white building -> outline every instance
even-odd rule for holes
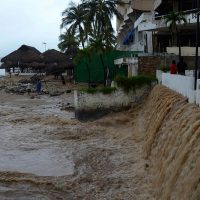
[[[124,6],[124,8],[123,12],[121,12],[123,15],[124,20],[122,21],[118,21],[117,31],[118,35],[118,49],[121,50],[127,50],[145,52],[152,52],[152,42],[149,41],[152,39],[152,33],[148,31],[141,31],[140,32],[139,27],[141,23],[146,22],[152,18],[152,12],[151,14],[152,6],[152,1],[150,0],[130,0],[128,5]]]
[[[196,0],[186,0],[182,1],[176,0],[129,0],[131,1],[123,0],[130,3],[122,7],[119,8],[124,17],[123,21],[118,21],[117,25],[118,39],[118,49],[125,50],[129,50],[145,52],[152,53],[153,51],[158,52],[165,52],[169,51],[171,53],[172,50],[166,48],[172,46],[171,35],[169,27],[165,22],[164,16],[165,16],[172,11],[179,11],[183,13],[187,21],[187,25],[182,23],[178,24],[178,28],[180,32],[180,38],[181,46],[186,47],[195,47],[196,42],[195,38],[196,24],[197,20],[196,11]],[[183,55],[191,56],[194,54],[185,54],[185,51],[183,51]]]
[[[123,15],[123,20],[117,22],[117,34],[118,32],[117,40],[118,46],[116,47],[120,50],[137,51],[150,55],[158,53],[164,53],[173,54],[178,56],[179,54],[178,42],[180,43],[181,49],[181,56],[190,57],[191,65],[195,66],[194,65],[194,61],[196,41],[196,37],[197,9],[196,0],[186,0],[182,1],[178,0],[133,0],[127,1],[127,0],[123,2],[129,3],[124,6],[119,8],[120,11]],[[172,11],[182,12],[188,22],[185,24],[181,23],[177,24],[179,32],[178,41],[175,45],[172,41],[172,35],[169,29],[169,24],[166,24],[165,16]],[[200,49],[199,54],[200,56]]]

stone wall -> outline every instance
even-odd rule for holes
[[[156,75],[156,70],[161,64],[161,58],[157,56],[141,56],[143,57],[139,57],[138,61],[138,65],[139,75],[144,74],[152,75]]]
[[[129,94],[125,93],[122,89],[118,89],[114,92],[110,94],[105,94],[105,95],[101,93],[90,94],[85,92],[79,91],[74,91],[75,107],[75,115],[78,119],[82,120],[95,119],[100,117],[110,112],[111,111],[118,111],[126,109],[130,107],[131,105],[141,103],[149,93],[151,88],[151,86],[145,86],[144,88],[138,89],[134,92],[130,92]]]

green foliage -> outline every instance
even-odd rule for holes
[[[169,67],[165,66],[161,66],[160,68],[159,66],[159,70],[163,71],[164,72],[168,72],[169,71]]]
[[[187,19],[185,17],[184,13],[180,12],[177,12],[173,11],[164,16],[165,22],[168,27],[169,27],[169,31],[171,32],[172,36],[172,45],[175,45],[180,46],[180,42],[179,40],[179,44],[177,44],[178,39],[177,41],[178,34],[180,34],[180,29],[179,31],[178,25],[182,23],[185,24],[187,23]],[[180,35],[179,38],[180,39]],[[180,54],[180,52],[178,53]],[[178,55],[180,56],[182,55]]]
[[[115,79],[116,82],[118,86],[122,88],[124,91],[128,93],[128,92],[133,91],[138,88],[140,88],[145,85],[149,85],[154,81],[156,81],[156,78],[151,76],[148,76],[143,75],[139,76],[128,78],[121,76],[117,76]]]
[[[85,92],[91,94],[100,93],[107,94],[111,94],[111,93],[116,91],[116,88],[106,87],[102,87],[104,88],[85,88],[80,90],[80,91]]]
[[[83,48],[86,46],[90,45],[91,40],[97,40],[98,38],[104,42],[108,46],[115,46],[116,42],[115,32],[111,21],[114,15],[119,19],[122,19],[122,15],[120,13],[117,8],[118,5],[125,5],[121,0],[111,0],[107,1],[103,0],[82,0],[78,5],[72,1],[62,13],[63,18],[62,19],[61,28],[65,28],[71,32],[73,36],[75,36],[78,40],[80,46],[81,44]],[[64,44],[60,44],[60,48],[64,48],[62,47],[65,46],[65,42],[63,40]]]
[[[111,94],[111,93],[116,91],[116,88],[108,87],[104,87],[99,90],[99,91],[103,93],[104,94]]]
[[[163,18],[166,20],[166,24],[169,24],[169,28],[171,31],[175,31],[177,27],[177,25],[181,23],[182,21],[185,25],[187,22],[187,21],[185,17],[184,13],[180,12],[175,12],[173,11],[169,13]]]
[[[78,49],[79,47],[79,43],[77,37],[73,34],[72,33],[70,30],[67,30],[67,31],[59,36],[60,43],[58,44],[58,48],[63,52],[68,52],[72,50],[73,49]]]
[[[188,70],[194,70],[195,68],[195,66],[193,66],[189,65],[187,69]]]
[[[79,42],[82,46],[84,49],[85,40],[86,42],[87,26],[87,20],[85,11],[80,4],[76,5],[74,2],[70,2],[69,6],[62,12],[62,17],[63,15],[62,21],[61,28],[65,28],[72,33],[73,36],[77,37]]]

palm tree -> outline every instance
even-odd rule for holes
[[[97,38],[101,35],[103,34],[108,36],[110,37],[100,37],[103,39],[107,38],[107,41],[113,41],[114,29],[113,29],[111,21],[114,15],[118,17],[116,18],[122,19],[122,16],[117,9],[117,5],[122,4],[121,0],[83,0],[82,3],[82,8],[88,13],[87,16],[87,20],[90,21],[90,34],[93,38]]]
[[[61,28],[68,27],[68,28],[73,35],[77,35],[79,39],[79,41],[82,45],[82,46],[84,49],[86,37],[85,26],[87,23],[86,17],[87,13],[86,13],[81,5],[77,5],[73,2],[71,2],[68,8],[63,11],[62,14],[63,17],[62,20]]]
[[[89,47],[91,52],[94,52],[98,54],[96,55],[99,55],[103,69],[103,79],[104,87],[106,86],[107,74],[108,66],[106,66],[103,58],[106,53],[113,50],[115,48],[112,46],[108,46],[108,44],[104,43],[106,42],[101,39],[103,38],[98,38],[94,39],[91,39],[90,41],[90,45]]]
[[[58,44],[58,48],[63,52],[68,52],[72,49],[78,49],[79,44],[78,40],[76,36],[72,34],[70,30],[67,30],[67,31],[59,36],[60,43]]]
[[[181,57],[181,48],[180,37],[180,33],[178,29],[178,25],[183,22],[185,25],[187,22],[187,21],[185,17],[182,12],[175,12],[173,11],[171,12],[164,17],[165,21],[166,19],[165,23],[169,26],[170,33],[171,31],[172,39],[172,44],[173,46],[176,45],[179,47],[179,57]]]
[[[87,52],[79,52],[79,57],[88,57],[89,59],[89,54],[96,53],[100,56],[100,58],[103,68],[104,78],[104,85],[106,84],[106,80],[107,76],[106,77],[107,68],[103,59],[103,56],[107,50],[108,51],[113,48],[116,43],[116,38],[114,34],[114,29],[113,29],[111,21],[114,15],[118,17],[116,18],[122,19],[121,15],[117,9],[117,5],[125,4],[120,0],[82,0],[81,5],[80,3],[77,7],[75,3],[71,3],[69,8],[63,11],[62,15],[65,17],[62,20],[61,28],[67,27],[73,36],[77,36],[84,50],[86,44],[90,48],[85,51]],[[91,75],[88,63],[86,63],[89,79],[89,83],[91,78],[90,77]]]

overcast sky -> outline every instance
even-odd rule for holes
[[[60,31],[59,27],[61,23],[61,13],[68,5],[71,0],[0,0],[0,57],[4,57],[4,56],[20,47],[23,44],[29,45],[35,47],[42,52],[45,50],[45,46],[42,42],[47,42],[47,49],[57,48],[59,33],[60,35]],[[72,0],[75,2],[79,2],[79,0]]]
[[[66,9],[71,0],[0,0],[0,57],[4,57],[11,52],[17,49],[23,44],[35,47],[40,51],[43,52],[45,51],[45,45],[42,43],[46,43],[46,49],[58,49],[57,45],[59,42],[58,38],[60,34],[60,26],[62,17],[61,12]],[[78,0],[72,0],[77,3],[81,1]],[[116,23],[113,21],[114,25]]]

